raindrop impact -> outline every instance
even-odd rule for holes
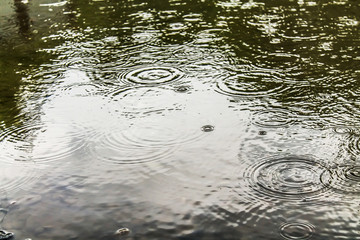
[[[360,166],[348,165],[344,165],[342,166],[338,166],[332,170],[330,178],[330,186],[332,189],[341,193],[348,194],[356,194],[360,193]],[[329,176],[324,175],[322,178],[323,178],[325,182]]]
[[[63,63],[66,68],[75,69],[77,69],[90,70],[100,62],[98,59],[94,58],[86,57],[88,58],[80,58],[70,59],[63,62],[65,63]]]
[[[235,75],[221,80],[217,82],[217,90],[221,93],[228,95],[235,96],[243,96],[254,97],[271,95],[278,94],[282,92],[286,91],[286,87],[283,82],[267,81],[263,80],[260,76]]]
[[[34,162],[38,163],[45,162],[50,162],[64,159],[65,157],[69,156],[84,146],[87,133],[81,128],[79,129],[77,125],[73,124],[31,124],[18,127],[12,127],[3,132],[0,132],[0,157],[7,162],[11,163],[15,161],[22,162]]]
[[[183,72],[178,69],[171,67],[159,66],[155,66],[157,67],[147,67],[135,69],[120,76],[121,79],[132,83],[141,84],[149,84],[149,85],[166,83],[178,80],[183,76]]]
[[[266,160],[251,167],[246,174],[249,179],[250,179],[252,188],[264,195],[284,199],[300,199],[318,196],[328,188],[329,182],[329,178],[324,176],[329,176],[328,169],[324,166],[312,160],[294,156],[292,157],[287,157],[276,159]]]
[[[306,223],[298,223],[294,222],[296,223],[287,223],[283,224],[280,228],[280,235],[285,239],[292,239],[303,240],[311,238],[314,232],[314,228],[315,229],[313,225]]]
[[[260,126],[261,127],[286,127],[294,123],[295,120],[293,115],[289,112],[284,110],[271,110],[267,111],[260,111],[255,113],[252,119],[252,122],[256,125]]]
[[[350,153],[354,156],[359,156],[360,154],[360,136],[358,135],[352,135],[349,140],[348,146],[347,146]]]

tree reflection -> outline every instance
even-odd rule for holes
[[[14,0],[14,4],[16,15],[17,20],[17,24],[19,28],[19,34],[20,34],[24,37],[28,38],[30,37],[31,21],[28,11],[29,11],[28,6],[24,1],[20,0]]]

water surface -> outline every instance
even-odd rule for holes
[[[0,0],[0,225],[2,230],[14,233],[17,239],[219,239],[359,239],[360,147],[360,76],[359,21],[360,3],[353,0],[294,1],[216,0],[123,1],[103,0]]]

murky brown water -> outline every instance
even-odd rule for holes
[[[360,123],[360,55],[359,40],[360,2],[353,0],[275,0],[260,1],[252,0],[213,0],[126,1],[104,0],[0,0],[0,231],[0,237],[12,232],[18,240],[95,239],[218,239],[360,239]]]

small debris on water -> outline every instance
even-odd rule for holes
[[[115,235],[121,236],[125,236],[129,234],[130,232],[131,231],[127,228],[121,228],[117,230],[116,229]]]
[[[259,135],[267,135],[267,131],[261,130],[260,132],[259,130]]]
[[[3,230],[0,230],[0,240],[6,240],[10,239],[14,237],[14,233]]]

